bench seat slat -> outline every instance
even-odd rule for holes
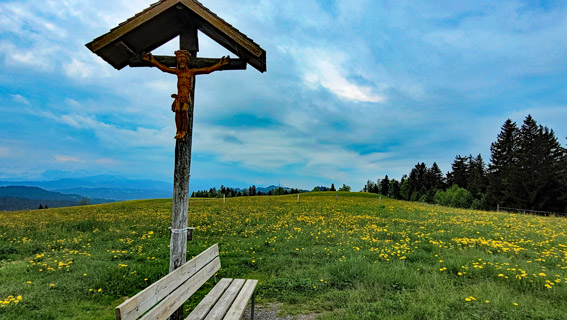
[[[166,319],[176,310],[193,294],[211,277],[220,269],[220,258],[218,257],[207,265],[191,278],[178,287],[174,292],[152,309],[141,318],[143,320],[159,320]]]
[[[161,300],[167,296],[180,285],[184,281],[192,276],[219,255],[218,245],[215,244],[179,268],[170,273],[129,299],[125,301],[116,308],[116,318],[119,320],[132,320],[136,319],[143,314]]]
[[[229,286],[233,279],[231,278],[223,278],[213,288],[196,307],[185,320],[203,320],[207,315],[223,294]]]
[[[246,307],[248,302],[252,296],[259,280],[247,280],[243,287],[224,318],[224,320],[239,320],[242,316]]]
[[[223,318],[243,286],[245,281],[246,280],[240,279],[234,279],[230,285],[216,304],[204,320],[219,320],[223,319]]]
[[[147,320],[165,320],[210,279],[221,268],[218,246],[216,243],[182,266],[116,307],[116,320],[132,320],[136,319]],[[185,320],[240,320],[249,301],[252,297],[259,280],[251,280],[223,278],[205,297]]]

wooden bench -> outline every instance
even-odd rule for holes
[[[218,245],[215,244],[177,269],[162,278],[134,296],[125,301],[116,308],[116,319],[121,320],[147,319],[154,320],[167,319],[208,280],[221,268]],[[185,320],[204,320],[229,319],[236,320],[240,319],[249,300],[252,299],[251,319],[254,319],[254,291],[258,281],[253,280],[222,278],[204,298]]]

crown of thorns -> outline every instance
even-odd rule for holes
[[[189,51],[187,50],[178,50],[173,53],[177,56],[187,56],[185,57],[190,58],[191,55]]]

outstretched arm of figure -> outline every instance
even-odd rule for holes
[[[177,69],[175,68],[170,68],[162,64],[155,59],[151,53],[142,52],[142,59],[151,63],[159,69],[164,72],[173,74],[177,74]]]
[[[193,73],[196,75],[201,74],[208,74],[215,71],[219,69],[223,66],[229,63],[231,57],[227,56],[223,56],[215,65],[209,67],[193,69]]]

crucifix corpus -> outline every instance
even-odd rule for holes
[[[175,113],[176,135],[174,181],[172,219],[170,246],[170,272],[182,265],[186,260],[186,249],[187,239],[192,237],[191,230],[188,226],[188,200],[194,104],[195,75],[210,73],[217,70],[244,70],[248,64],[261,72],[266,72],[266,52],[252,40],[195,0],[161,0],[102,35],[86,45],[91,51],[119,70],[126,66],[135,67],[156,67],[162,71],[177,75],[177,93],[172,95],[173,100],[172,109]],[[198,46],[198,30],[237,56],[237,59],[231,59],[227,56],[219,59],[197,58]],[[153,56],[150,52],[179,35],[180,47],[174,56]]]
[[[229,64],[229,56],[223,57],[217,63],[212,66],[203,68],[190,68],[188,63],[192,54],[187,50],[175,50],[177,67],[171,68],[164,65],[155,59],[151,53],[142,53],[142,59],[151,63],[163,72],[170,73],[178,76],[177,87],[178,93],[170,96],[175,99],[172,105],[172,111],[175,112],[176,131],[175,139],[184,139],[187,133],[189,117],[188,113],[192,100],[191,96],[193,79],[195,75],[204,74],[208,74],[219,69],[223,66]]]

